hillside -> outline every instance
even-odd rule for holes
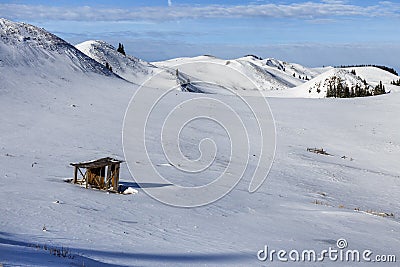
[[[292,90],[298,91],[298,94],[304,96],[308,93],[310,97],[326,97],[328,88],[331,87],[338,86],[339,83],[350,88],[359,87],[366,90],[372,90],[372,86],[368,84],[364,84],[363,79],[351,73],[350,70],[340,69],[333,69],[327,72],[326,72],[304,84]]]
[[[283,72],[287,75],[286,79],[294,81],[294,84],[299,85],[307,81],[306,78],[311,79],[326,71],[330,69],[330,67],[322,68],[308,68],[299,64],[295,63],[291,63],[276,59],[272,58],[263,59],[257,58],[253,56],[248,56],[240,59],[250,61],[257,65],[270,71],[278,71]]]
[[[0,18],[0,66],[9,67],[24,67],[33,68],[44,75],[51,72],[52,76],[61,75],[62,73],[74,71],[96,73],[109,76],[114,74],[96,61],[83,54],[73,46],[56,36],[38,27],[24,23],[20,23],[12,22],[8,20]],[[49,67],[53,64],[53,68]]]
[[[215,83],[226,89],[221,89],[215,88],[211,90],[213,93],[230,94],[230,91],[244,95],[258,95],[260,91],[266,94],[270,91],[275,90],[282,90],[294,87],[303,84],[305,77],[311,78],[321,73],[321,70],[308,69],[298,64],[293,64],[273,59],[262,60],[253,56],[249,56],[237,59],[225,60],[210,56],[201,56],[192,58],[180,58],[157,62],[152,63],[159,67],[173,72],[177,69],[184,74],[192,81],[201,81],[211,83]],[[232,68],[242,74],[233,77],[224,75],[224,67]],[[300,79],[298,75],[303,75],[304,79]]]
[[[87,41],[76,45],[76,48],[88,56],[105,66],[107,63],[111,67],[113,72],[120,76],[128,81],[135,83],[141,83],[156,71],[158,69],[156,67],[149,63],[129,55],[124,55],[120,53],[111,45],[103,41]]]
[[[367,80],[370,84],[374,86],[378,84],[381,80],[385,85],[390,85],[390,82],[394,81],[399,79],[399,76],[397,76],[389,72],[376,67],[355,67],[351,68],[347,68],[347,70],[353,70],[355,71],[357,76],[359,76],[363,79]]]
[[[307,82],[299,86],[280,92],[273,93],[268,96],[289,97],[316,98],[323,98],[327,96],[327,92],[329,88],[335,87],[340,84],[344,87],[348,87],[350,91],[359,90],[365,90],[373,94],[375,86],[382,82],[385,87],[387,92],[398,92],[400,87],[389,84],[391,81],[399,79],[399,77],[378,68],[372,67],[360,67],[356,68],[345,69],[335,68],[323,73]],[[356,71],[355,75],[351,72]]]
[[[329,67],[321,68],[308,68],[296,63],[290,63],[271,58],[264,59],[254,56],[248,56],[232,60],[225,60],[210,56],[202,56],[191,58],[178,58],[160,62],[148,63],[129,55],[124,55],[118,52],[113,46],[102,41],[88,41],[75,46],[80,50],[103,65],[107,64],[112,67],[114,72],[125,79],[136,84],[140,85],[150,77],[154,78],[145,86],[167,90],[174,88],[182,91],[211,94],[238,94],[252,96],[261,94],[268,96],[314,98],[321,98],[326,97],[328,88],[341,84],[351,90],[360,90],[355,88],[360,88],[369,94],[373,94],[374,87],[382,81],[388,92],[399,88],[390,85],[390,81],[397,80],[395,75],[375,67],[363,67],[343,69]],[[227,68],[237,71],[239,75],[227,75]],[[357,70],[356,76],[350,72]]]

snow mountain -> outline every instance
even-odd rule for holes
[[[391,82],[399,79],[400,77],[391,73],[380,68],[370,66],[368,67],[356,67],[344,68],[347,70],[356,72],[356,76],[360,77],[364,80],[365,79],[370,85],[375,86],[381,82],[395,91],[398,91],[396,87],[390,86]]]
[[[243,95],[252,95],[260,91],[264,94],[268,94],[269,91],[276,90],[283,90],[297,86],[306,82],[305,77],[312,78],[318,75],[326,69],[312,69],[304,67],[298,64],[293,64],[273,59],[263,59],[253,56],[248,56],[241,58],[229,60],[221,59],[211,56],[204,56],[179,58],[158,62],[152,63],[162,69],[167,69],[173,74],[177,70],[192,81],[199,81],[218,84],[222,90],[215,87],[211,90],[197,89],[197,91],[210,92],[224,94],[231,94],[230,90],[233,92],[239,92]],[[227,76],[223,74],[222,67],[228,67],[233,69],[242,74],[232,77],[232,75]],[[243,76],[247,78],[247,82],[243,82]]]
[[[157,67],[149,63],[135,57],[128,55],[124,55],[117,51],[117,49],[110,44],[103,41],[95,40],[91,40],[79,44],[75,46],[75,47],[88,56],[105,66],[107,64],[111,67],[113,72],[126,80],[131,82],[136,83],[143,81],[151,75],[157,70]]]
[[[308,92],[310,97],[325,97],[329,88],[332,87],[336,87],[340,85],[344,87],[353,88],[358,87],[365,90],[370,91],[374,88],[371,85],[367,83],[360,77],[354,74],[349,70],[345,69],[339,69],[335,68],[322,74],[311,80],[301,85],[294,89],[294,91],[298,91],[299,96],[307,97],[306,96]]]
[[[314,98],[323,98],[327,97],[327,91],[331,88],[335,88],[339,86],[349,88],[350,92],[357,90],[363,90],[373,95],[375,86],[381,83],[385,86],[387,92],[394,92],[399,91],[399,87],[389,84],[393,81],[399,79],[399,77],[395,75],[376,67],[359,67],[355,68],[333,68],[298,86],[283,91],[270,93],[268,96],[287,97]]]
[[[178,85],[177,90],[201,93],[231,94],[233,92],[239,92],[244,95],[251,95],[258,91],[265,93],[271,90],[282,90],[295,87],[306,82],[306,80],[314,77],[327,70],[322,68],[318,69],[307,68],[298,64],[290,63],[270,58],[264,60],[255,56],[248,56],[241,58],[230,60],[221,59],[211,56],[205,56],[178,58],[159,62],[149,63],[129,55],[124,55],[118,52],[115,47],[103,41],[87,41],[75,46],[79,50],[103,65],[109,65],[116,74],[133,83],[140,84],[156,73],[161,73],[159,76],[155,77],[153,83],[159,87],[167,90]],[[226,66],[236,70],[249,78],[251,82],[243,83],[242,77],[223,76],[221,68]],[[184,87],[178,86],[185,83]]]
[[[53,75],[61,75],[61,73],[73,71],[76,72],[90,72],[110,76],[114,74],[102,65],[85,55],[69,43],[39,27],[24,23],[12,22],[6,19],[0,18],[0,66],[15,67],[33,67],[44,76],[44,70],[47,72],[52,72]],[[47,68],[52,65],[58,68]]]
[[[265,96],[316,98],[326,97],[329,86],[335,86],[339,84],[352,88],[360,88],[371,93],[374,86],[380,82],[382,77],[386,77],[383,81],[384,85],[390,87],[390,81],[397,79],[395,75],[374,67],[362,67],[347,69],[342,69],[330,67],[318,68],[308,68],[296,63],[290,63],[272,58],[263,59],[259,57],[251,55],[236,59],[226,60],[207,55],[203,56],[179,58],[164,61],[149,63],[132,56],[121,54],[111,45],[103,41],[87,41],[75,46],[81,51],[103,65],[110,65],[116,74],[133,83],[140,85],[149,78],[153,78],[150,87],[166,90],[173,88],[187,92],[201,93],[224,94],[258,95],[260,92]],[[243,75],[228,75],[228,71],[225,67],[232,68]],[[357,69],[358,74],[352,74],[353,69]],[[161,75],[152,76],[157,73]]]
[[[252,56],[248,56],[240,59],[243,60],[250,61],[255,64],[274,73],[278,70],[286,74],[285,80],[291,81],[294,85],[299,85],[303,83],[308,80],[309,80],[330,69],[332,67],[320,68],[309,68],[296,63],[291,63],[276,59],[272,58],[262,59],[258,57]],[[293,87],[292,85],[288,87]]]

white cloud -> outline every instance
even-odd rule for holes
[[[276,18],[303,18],[308,19],[329,18],[341,16],[351,16],[370,17],[391,16],[400,17],[400,4],[387,1],[381,4],[366,6],[360,6],[348,4],[344,1],[328,0],[321,2],[309,2],[285,4],[235,5],[200,5],[196,6],[178,5],[172,6],[172,0],[168,0],[169,7],[138,7],[127,9],[96,7],[85,6],[81,7],[61,7],[38,5],[8,4],[0,4],[0,14],[7,14],[7,17],[13,19],[38,19],[61,20],[94,21],[141,20],[169,20],[190,18],[212,18],[253,17]]]

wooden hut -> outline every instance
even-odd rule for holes
[[[102,190],[107,190],[118,191],[119,179],[120,165],[123,161],[108,157],[100,159],[86,162],[74,163],[69,164],[74,167],[74,171],[73,184],[85,184],[86,188],[90,187],[95,188]],[[78,178],[78,173],[80,174],[80,178]]]

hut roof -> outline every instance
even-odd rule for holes
[[[124,162],[120,160],[108,157],[104,158],[85,162],[75,163],[70,163],[70,165],[81,168],[98,168],[113,164],[116,164]]]

